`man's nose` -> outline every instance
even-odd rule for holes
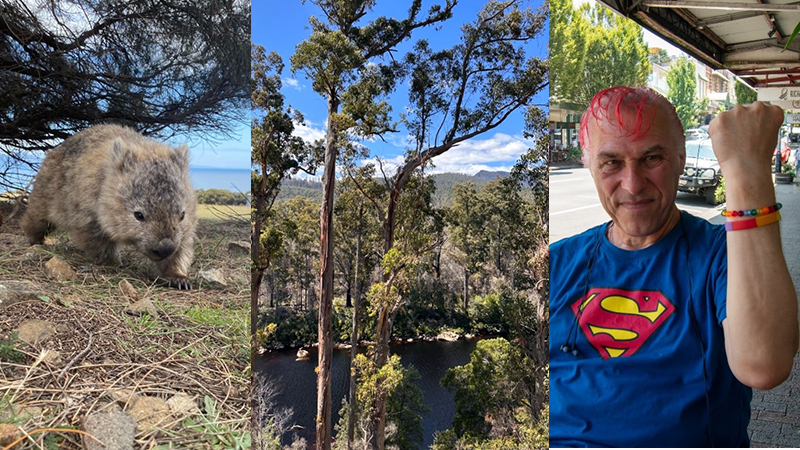
[[[638,194],[644,189],[647,184],[645,169],[635,164],[628,164],[624,169],[622,174],[621,187],[632,194]]]

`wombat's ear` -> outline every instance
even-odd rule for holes
[[[120,171],[124,171],[133,161],[133,156],[130,152],[119,139],[115,139],[112,145],[111,156],[112,166]]]
[[[178,147],[174,149],[176,150],[172,154],[172,158],[179,164],[188,168],[189,162],[189,150],[187,144],[183,144]]]

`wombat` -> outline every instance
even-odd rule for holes
[[[50,225],[67,230],[77,246],[90,254],[100,264],[119,264],[119,244],[133,245],[155,263],[159,276],[178,289],[191,289],[187,274],[192,262],[196,220],[196,198],[188,173],[188,148],[184,145],[174,148],[146,138],[132,129],[115,125],[98,125],[75,134],[47,153],[35,181],[21,225],[31,245],[42,242]]]

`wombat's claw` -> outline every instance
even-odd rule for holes
[[[170,277],[166,279],[170,286],[176,288],[180,290],[189,290],[192,288],[190,282],[188,278],[178,277]]]

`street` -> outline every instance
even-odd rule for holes
[[[588,169],[580,168],[550,169],[550,209],[549,220],[550,232],[549,237],[550,243],[582,232],[594,226],[611,220],[600,204],[594,184]],[[724,219],[720,216],[724,203],[715,207],[706,204],[703,197],[684,193],[678,193],[676,200],[679,209],[684,210],[696,216],[704,218],[714,223],[724,223]]]

